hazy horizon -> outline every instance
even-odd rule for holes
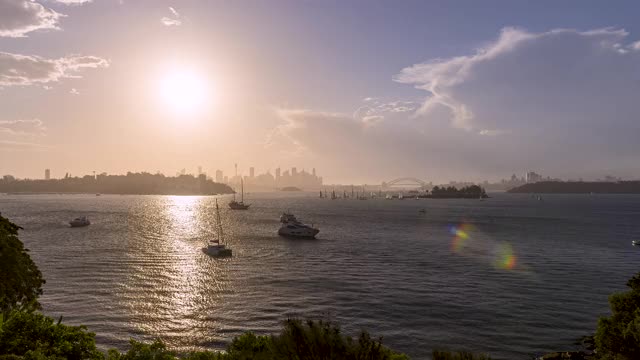
[[[96,173],[159,172],[172,176],[183,168],[194,174],[199,166],[210,175],[219,168],[231,176],[236,162],[239,174],[247,175],[251,166],[259,173],[280,168],[316,169],[326,183],[378,183],[407,175],[440,184],[452,180],[493,181],[532,170],[546,177],[595,179],[610,175],[631,179],[640,178],[640,130],[636,104],[640,91],[640,31],[635,16],[640,6],[632,2],[567,1],[562,3],[413,1],[260,1],[0,0],[0,175],[9,174],[22,178],[42,178],[47,167],[55,178]]]

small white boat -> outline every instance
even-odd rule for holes
[[[82,216],[74,219],[69,222],[70,226],[73,227],[84,227],[90,225],[91,223],[86,216]]]
[[[632,245],[636,246],[640,246],[640,240],[632,240]]]
[[[211,240],[207,245],[207,247],[201,249],[206,254],[212,257],[228,257],[232,256],[232,250],[226,247],[226,245],[222,243],[224,239],[224,235],[220,218],[220,212],[216,198],[216,221],[218,226],[217,237],[215,240]]]
[[[282,225],[278,231],[279,235],[284,237],[303,238],[314,238],[319,233],[319,229],[304,224],[297,220],[297,219],[293,214],[289,213],[283,213],[280,218]]]

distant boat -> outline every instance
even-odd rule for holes
[[[323,197],[323,194],[321,190],[320,189],[319,196],[322,200]]]
[[[636,246],[640,246],[640,240],[632,240],[632,245]]]
[[[250,204],[244,204],[243,199],[244,192],[243,187],[243,181],[241,178],[241,201],[237,203],[235,196],[235,191],[234,194],[234,200],[229,203],[229,207],[233,210],[246,210],[249,208]]]
[[[422,214],[425,214],[426,212],[427,211],[423,208],[421,209],[419,209],[418,212]]]
[[[228,248],[223,243],[224,239],[224,235],[221,221],[220,216],[220,211],[218,205],[217,198],[215,202],[216,206],[216,214],[217,232],[217,236],[215,240],[210,240],[206,247],[201,249],[204,253],[212,257],[228,257],[232,256],[232,250]]]
[[[90,225],[91,223],[86,216],[82,216],[74,219],[69,222],[70,226],[73,227],[84,227]]]
[[[319,229],[304,224],[297,220],[297,219],[293,214],[284,212],[279,219],[282,224],[278,232],[279,235],[284,237],[301,238],[314,238],[319,233]]]
[[[100,193],[96,193],[95,196],[101,196],[101,194]]]

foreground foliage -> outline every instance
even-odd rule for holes
[[[28,250],[24,248],[23,244],[18,238],[18,230],[21,228],[4,217],[0,216],[0,316],[5,316],[14,309],[38,308],[37,298],[42,292],[42,287],[44,280],[41,273],[28,254]]]
[[[84,326],[67,326],[39,313],[23,311],[11,311],[0,323],[0,360],[3,354],[10,354],[16,358],[33,359],[103,359],[103,354],[96,347],[94,334],[87,331]]]
[[[453,352],[434,350],[432,353],[432,360],[491,360],[491,358],[483,354],[475,354],[468,352]]]
[[[627,282],[627,286],[632,290],[625,292],[612,294],[609,298],[609,301],[612,313],[612,317],[603,317],[599,319],[595,339],[596,347],[598,356],[603,359],[622,360],[640,359],[640,273],[638,273]]]

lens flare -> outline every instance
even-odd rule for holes
[[[485,263],[492,264],[496,269],[509,270],[523,270],[522,266],[518,264],[516,255],[512,246],[509,242],[499,242],[484,234],[478,231],[474,225],[467,223],[462,223],[458,225],[450,225],[448,228],[449,233],[453,236],[451,247],[452,252],[461,256],[474,258]]]
[[[463,250],[467,241],[470,237],[470,234],[473,229],[473,225],[464,223],[457,226],[453,225],[449,227],[449,232],[454,236],[451,248],[453,252],[458,253]]]
[[[496,259],[494,265],[498,268],[506,270],[510,270],[514,269],[517,263],[517,258],[513,252],[512,246],[507,243],[503,243],[498,246],[496,253]]]

